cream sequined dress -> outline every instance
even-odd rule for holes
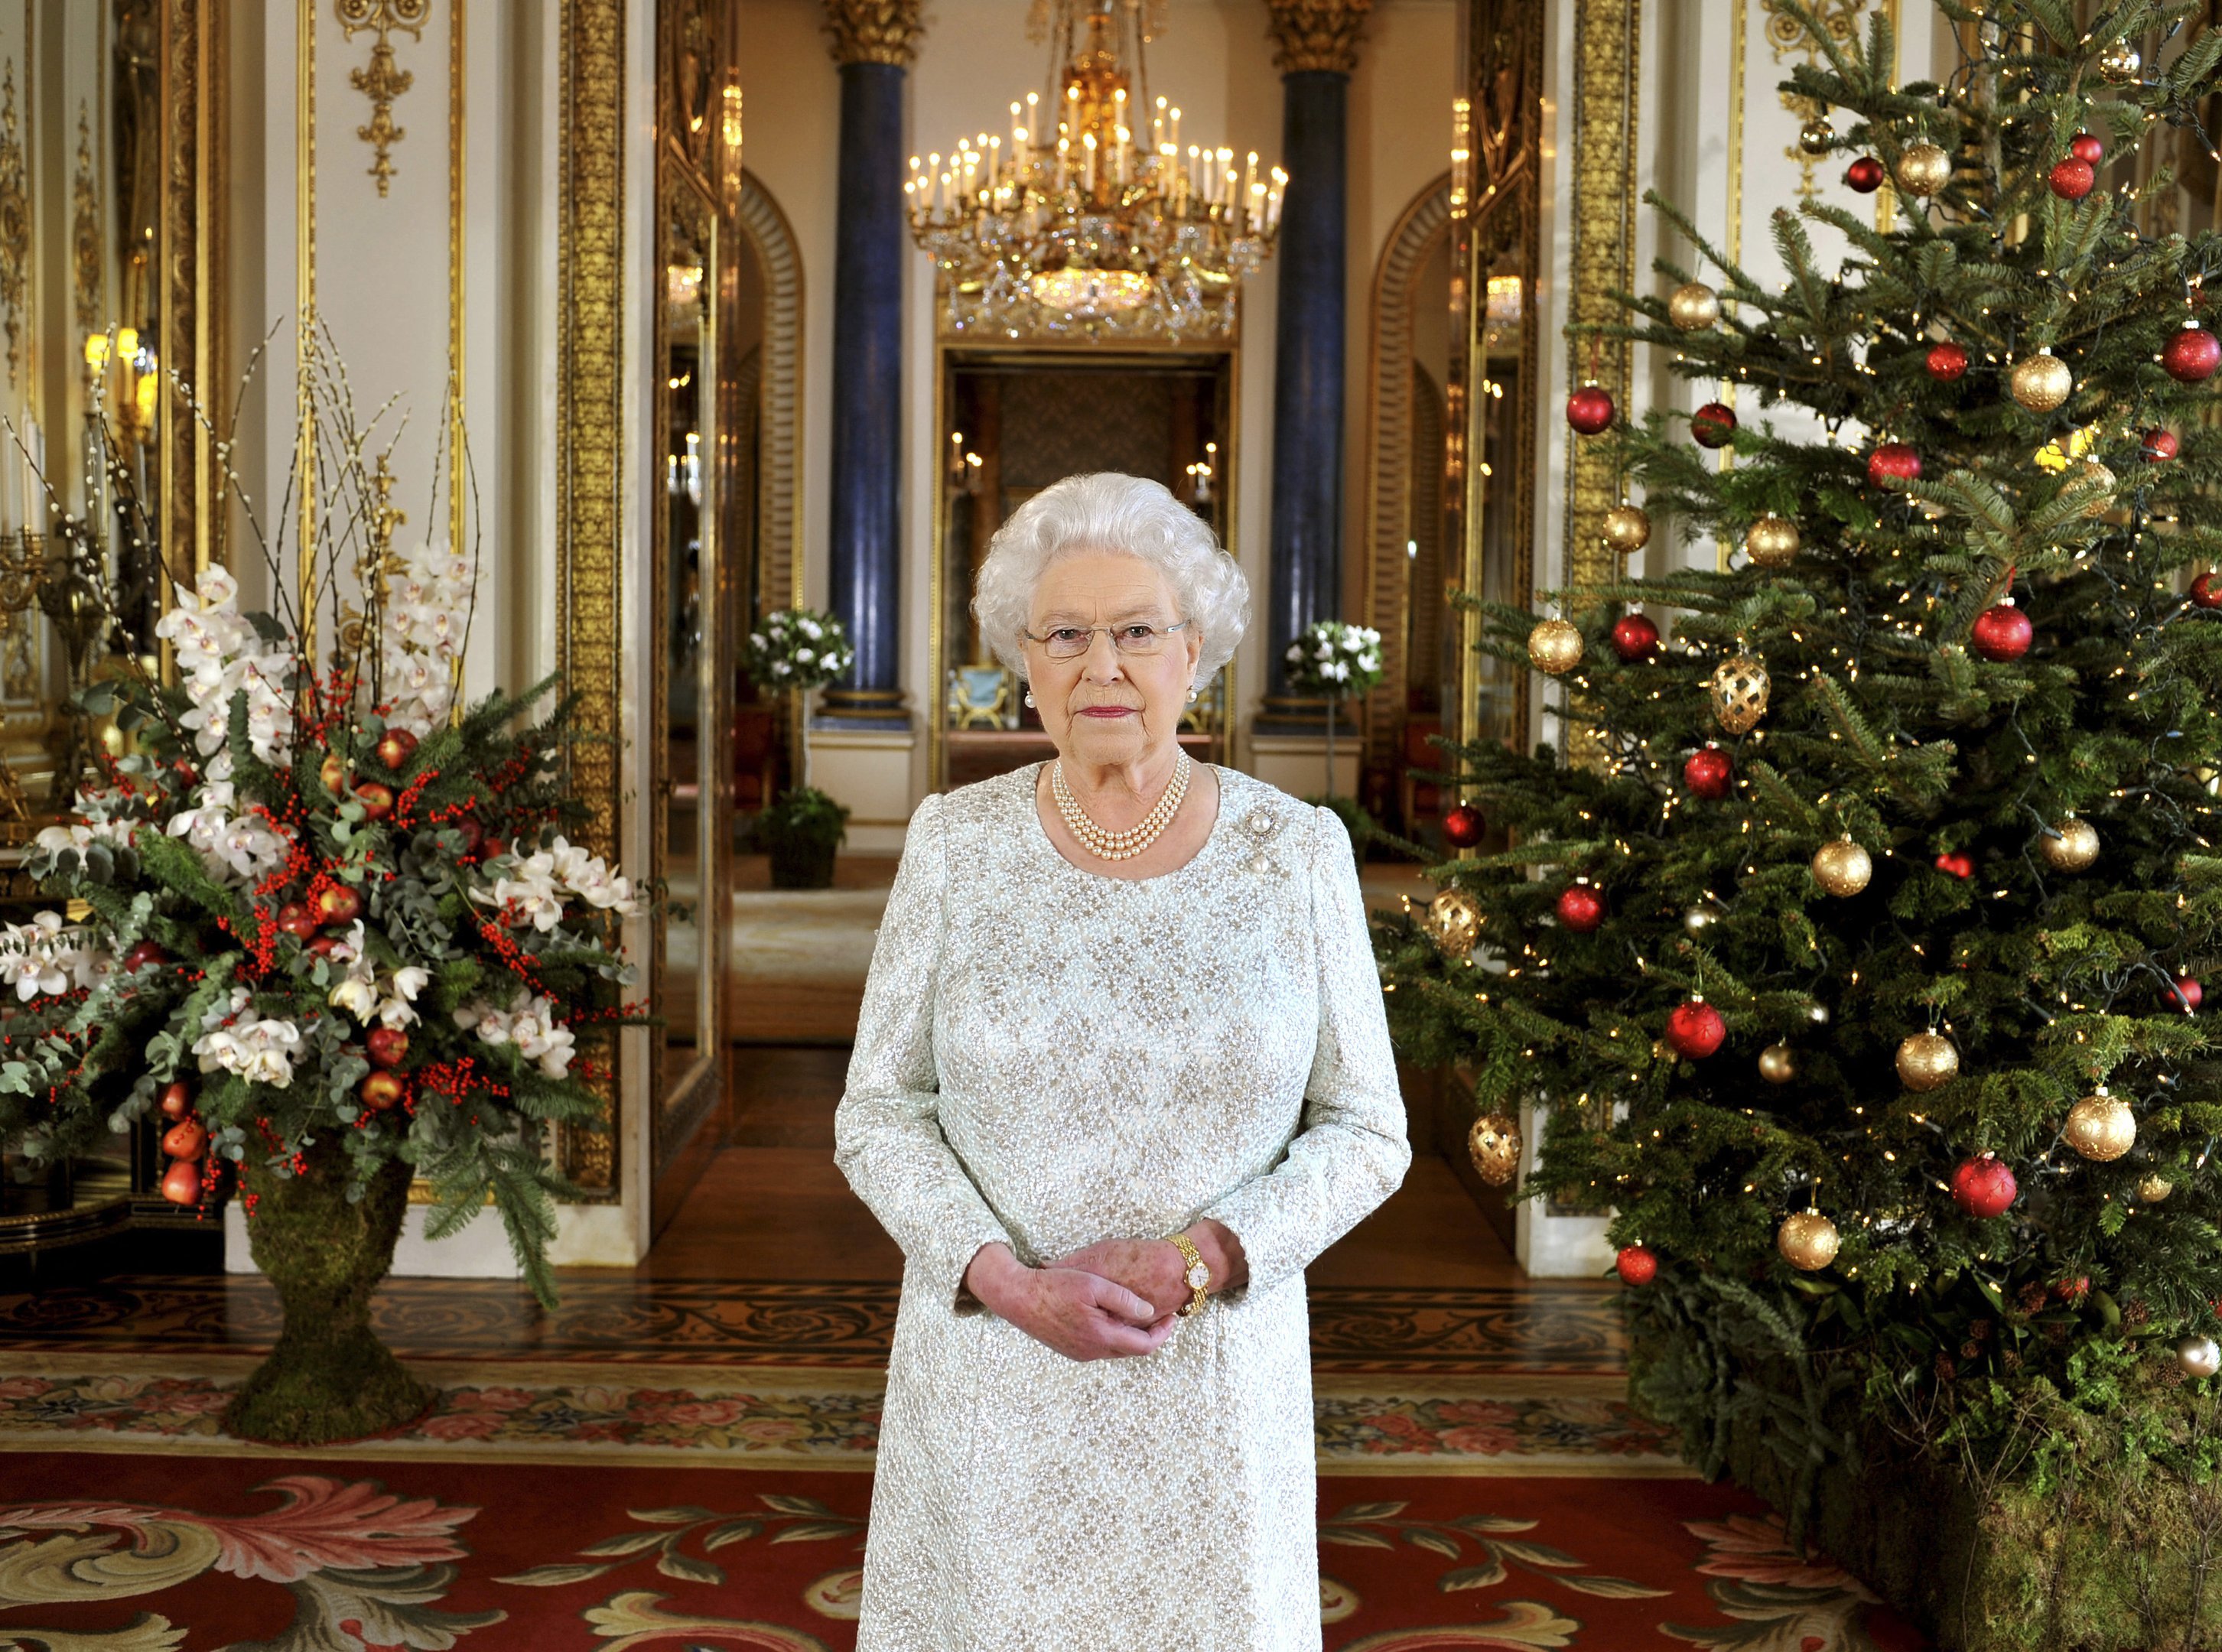
[[[1139,882],[1098,876],[1065,861],[1042,830],[1031,768],[926,801],[916,813],[876,949],[837,1129],[838,1165],[907,1254],[869,1528],[858,1652],[1301,1652],[1321,1646],[1305,1266],[1396,1190],[1410,1160],[1402,1104],[1348,839],[1339,820],[1246,776],[1220,769],[1220,816],[1200,855],[1178,871]],[[1164,1237],[1208,1215],[1226,1223],[1245,1247],[1251,1281],[1183,1322],[1153,1356],[1075,1363],[982,1310],[959,1289],[976,1250],[999,1240],[1034,1264],[1108,1238]]]

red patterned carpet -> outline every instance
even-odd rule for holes
[[[61,1453],[9,1457],[0,1496],[0,1643],[53,1652],[354,1652],[394,1647],[483,1652],[627,1652],[632,1649],[756,1648],[795,1652],[851,1649],[869,1479],[862,1473],[215,1458]],[[1336,1478],[1321,1481],[1322,1615],[1328,1652],[1435,1652],[1435,1649],[1695,1647],[1738,1652],[1917,1652],[1920,1640],[1840,1571],[1788,1554],[1773,1517],[1735,1489],[1675,1479]]]

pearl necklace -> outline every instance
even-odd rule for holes
[[[1084,849],[1099,859],[1115,862],[1133,858],[1150,848],[1171,824],[1182,806],[1194,765],[1186,751],[1182,751],[1166,788],[1146,817],[1134,826],[1116,833],[1103,829],[1087,814],[1066,782],[1060,762],[1052,767],[1051,794],[1064,824]]]

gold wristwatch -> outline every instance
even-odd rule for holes
[[[1189,1316],[1201,1310],[1205,1305],[1211,1280],[1210,1270],[1190,1240],[1183,1233],[1170,1235],[1170,1241],[1182,1253],[1188,1264],[1183,1278],[1194,1294],[1189,1303],[1176,1311],[1181,1316]]]

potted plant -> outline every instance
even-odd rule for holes
[[[761,813],[751,830],[750,842],[769,853],[774,889],[821,889],[832,886],[836,851],[844,839],[849,809],[810,784],[807,694],[838,680],[850,669],[855,655],[840,621],[832,614],[800,606],[767,613],[748,639],[746,666],[754,682],[763,691],[793,694],[798,712],[800,784],[782,795]]]
[[[1356,799],[1339,796],[1335,789],[1334,747],[1336,721],[1342,700],[1365,694],[1381,682],[1380,633],[1375,629],[1324,619],[1313,624],[1290,645],[1284,655],[1288,686],[1294,694],[1325,700],[1328,708],[1326,749],[1328,785],[1324,795],[1309,801],[1328,807],[1341,818],[1351,834],[1354,853],[1360,855],[1376,825]]]

